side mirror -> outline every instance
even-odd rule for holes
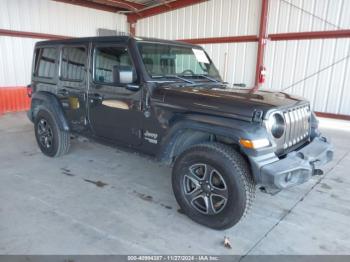
[[[130,84],[134,82],[133,71],[131,70],[120,70],[119,73],[119,82],[122,84]]]
[[[135,81],[135,77],[134,72],[132,68],[128,66],[114,66],[113,69],[113,82],[117,84],[131,84]]]

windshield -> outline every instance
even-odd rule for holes
[[[201,80],[210,81],[210,79],[214,79],[217,81],[221,81],[220,75],[214,65],[206,54],[202,49],[182,46],[154,43],[138,43],[138,47],[148,74],[153,78],[181,77],[193,80],[199,79]]]

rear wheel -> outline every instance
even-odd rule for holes
[[[70,139],[69,132],[61,130],[58,125],[57,121],[53,115],[49,110],[45,110],[41,109],[37,114],[35,118],[34,126],[36,139],[39,147],[44,154],[50,157],[58,157],[63,155],[67,153],[69,149],[70,145]]]
[[[192,147],[184,152],[176,159],[173,170],[172,182],[174,193],[178,203],[183,211],[187,215],[193,220],[199,223],[214,229],[227,229],[234,225],[246,214],[250,207],[255,196],[255,184],[251,177],[250,171],[247,162],[237,151],[226,145],[218,143],[204,143]]]

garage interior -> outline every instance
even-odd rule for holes
[[[350,89],[348,84],[350,75],[350,0],[174,0],[170,1],[150,0],[1,0],[0,5],[0,214],[0,254],[212,254],[223,255],[285,254],[301,255],[337,255],[350,253],[350,196],[349,189],[350,179],[346,172],[350,162]],[[25,113],[30,105],[26,86],[30,83],[33,49],[36,41],[107,35],[127,35],[175,40],[201,45],[212,58],[222,77],[233,88],[241,88],[278,90],[307,98],[320,120],[321,131],[331,139],[335,149],[335,160],[326,167],[325,174],[297,187],[291,188],[272,196],[258,192],[253,208],[245,219],[233,228],[223,231],[211,230],[193,222],[180,212],[171,189],[171,169],[144,156],[117,148],[109,147],[80,136],[73,136],[71,153],[59,159],[50,159],[44,156],[37,147],[32,126]],[[230,238],[232,249],[225,248],[222,243],[225,236]]]

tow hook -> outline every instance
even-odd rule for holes
[[[320,161],[317,160],[312,162],[311,161],[312,169],[312,176],[320,176],[324,174],[323,170],[315,168],[315,163]]]
[[[310,163],[312,166],[312,175],[315,176],[322,176],[324,173],[321,169],[315,168],[315,163],[319,162],[319,160],[315,160],[317,161],[314,161]]]
[[[321,138],[320,136],[321,141],[326,142],[328,142],[326,137],[321,136]]]
[[[314,169],[313,173],[314,177],[316,175],[320,176],[324,174],[323,170],[319,169]]]

